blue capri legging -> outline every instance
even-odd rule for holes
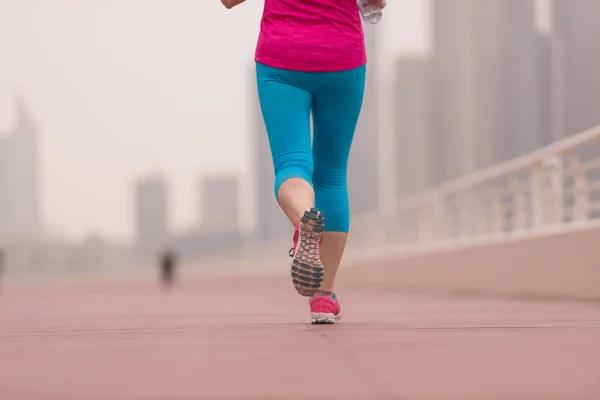
[[[257,63],[257,72],[258,92],[263,116],[268,134],[275,172],[275,182],[274,186],[276,198],[282,183],[291,178],[302,178],[314,187],[316,207],[325,214],[325,231],[348,232],[350,219],[347,182],[347,165],[352,142],[363,100],[365,81],[366,65],[352,70],[336,72],[302,72],[279,69]],[[313,120],[313,137],[311,143],[311,128],[310,123],[311,111]]]

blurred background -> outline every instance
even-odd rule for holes
[[[201,268],[203,259],[276,244],[282,260],[291,241],[291,229],[278,209],[272,191],[273,174],[270,153],[256,95],[253,55],[264,1],[250,0],[235,10],[225,10],[219,1],[118,0],[0,0],[0,246],[5,254],[5,273],[8,279],[29,280],[146,269],[161,251],[170,249]],[[349,182],[352,212],[356,216],[388,209],[399,199],[535,150],[600,124],[600,54],[597,50],[600,33],[600,0],[393,0],[385,10],[381,23],[365,27],[369,63],[367,91],[350,163]]]

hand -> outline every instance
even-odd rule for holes
[[[247,0],[221,0],[222,4],[228,9],[230,9],[246,1]]]
[[[387,5],[387,1],[385,0],[370,0],[370,3],[382,9],[386,7]]]

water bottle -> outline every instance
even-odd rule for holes
[[[371,4],[370,0],[358,0],[358,5],[363,19],[365,23],[370,24],[374,24],[378,23],[381,19],[382,15],[382,9],[375,5]]]

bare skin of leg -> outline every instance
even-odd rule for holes
[[[325,231],[323,236],[323,240],[320,253],[322,262],[324,267],[324,275],[320,290],[324,292],[333,292],[335,279],[339,268],[348,237],[348,233],[344,232]]]
[[[311,185],[301,178],[293,178],[285,181],[280,187],[278,191],[278,201],[281,208],[294,227],[296,226],[299,220],[304,214],[304,212],[314,206],[314,191]]]
[[[281,208],[294,227],[307,210],[314,206],[314,192],[312,186],[304,180],[299,178],[292,178],[284,182],[280,187],[278,193],[278,200]],[[320,253],[324,269],[324,275],[321,290],[324,292],[333,292],[334,288],[334,283],[346,244],[348,236],[347,232],[334,232],[326,231],[323,235],[323,240]]]

